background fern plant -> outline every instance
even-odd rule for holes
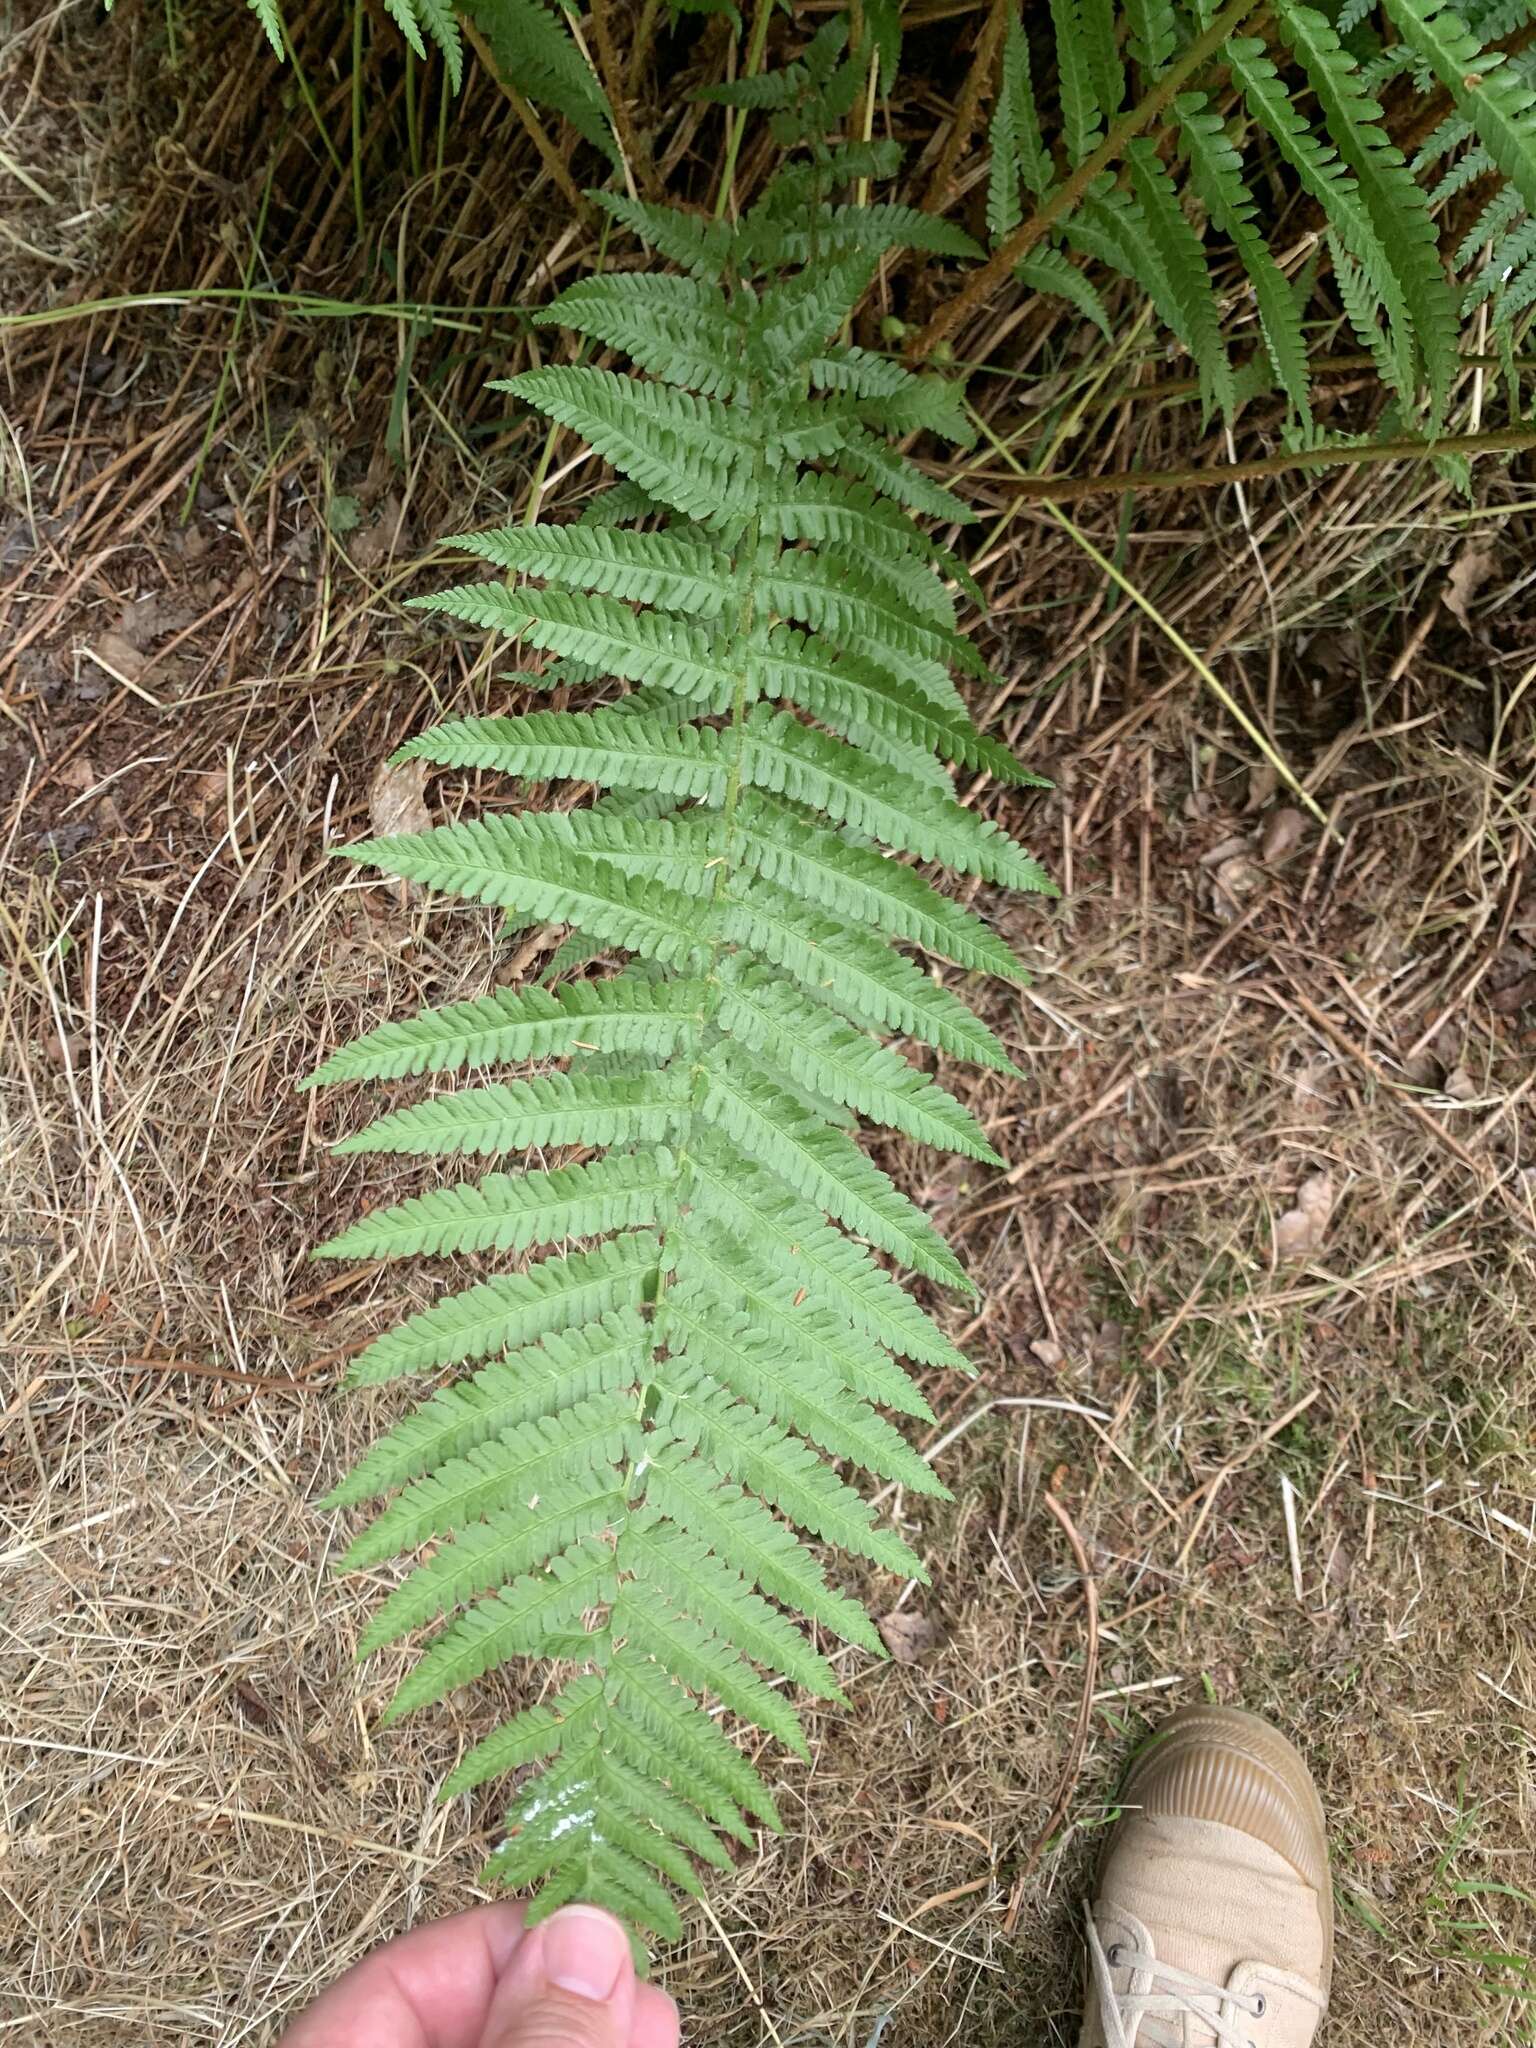
[[[776,177],[736,226],[608,195],[601,203],[686,273],[634,272],[584,279],[539,317],[628,355],[642,375],[570,363],[530,371],[504,388],[588,440],[622,477],[577,524],[501,528],[462,539],[506,576],[419,599],[422,608],[546,651],[546,685],[615,678],[632,688],[605,708],[457,719],[408,742],[401,757],[605,791],[580,807],[531,809],[350,848],[352,859],[529,920],[570,927],[556,969],[598,955],[604,965],[563,986],[518,988],[378,1028],[334,1056],[315,1078],[334,1082],[536,1061],[533,1076],[463,1087],[381,1117],[338,1149],[460,1157],[580,1146],[573,1163],[484,1175],[374,1213],[323,1250],[345,1258],[568,1246],[437,1301],[360,1354],[353,1384],[482,1363],[391,1428],[330,1498],[332,1507],[391,1496],[346,1555],[354,1567],[435,1543],[378,1611],[365,1650],[438,1622],[388,1708],[391,1720],[515,1657],[576,1666],[550,1700],[518,1714],[464,1757],[444,1796],[530,1763],[490,1874],[538,1892],[538,1912],[579,1895],[666,1935],[679,1928],[666,1883],[697,1889],[692,1863],[778,1819],[770,1791],[704,1702],[808,1753],[781,1679],[839,1700],[837,1677],[806,1625],[882,1655],[868,1616],[830,1580],[811,1539],[921,1578],[921,1559],[875,1516],[841,1467],[937,1495],[944,1489],[881,1411],[930,1416],[905,1360],[960,1367],[964,1359],[874,1254],[959,1291],[969,1283],[941,1235],[856,1142],[859,1118],[984,1161],[997,1157],[970,1113],[887,1041],[901,1038],[1011,1073],[1004,1046],[910,946],[971,972],[1023,979],[1022,965],[989,927],[895,853],[1017,890],[1049,887],[1034,860],[953,797],[955,763],[1015,784],[1035,779],[971,722],[953,673],[988,679],[917,515],[952,523],[967,510],[888,445],[887,429],[961,426],[957,395],[838,338],[881,253],[918,234],[932,248],[964,246],[942,221],[832,196],[890,163],[886,148],[820,146]],[[848,69],[840,27],[821,36],[795,74],[751,81],[726,96],[767,106],[791,139]]]
[[[1066,299],[1110,337],[1110,322],[1094,272],[1117,272],[1145,292],[1161,323],[1193,358],[1205,411],[1233,416],[1244,400],[1270,389],[1287,398],[1291,446],[1316,443],[1305,320],[1325,251],[1347,319],[1405,419],[1440,427],[1458,371],[1461,324],[1486,304],[1508,361],[1512,323],[1536,301],[1536,64],[1526,0],[1470,0],[1464,16],[1438,0],[1353,0],[1326,13],[1299,0],[1178,7],[1169,0],[1051,0],[1047,26],[1032,46],[1026,16],[1008,7],[997,62],[986,208],[993,260],[924,330],[918,352],[937,342],[1007,269],[1034,290]],[[1304,200],[1316,226],[1281,243],[1265,228],[1277,190]],[[1394,137],[1439,95],[1442,113],[1410,161]],[[1233,310],[1256,321],[1261,345],[1239,369],[1229,347]],[[1382,100],[1400,80],[1403,102],[1393,123]],[[1054,103],[1034,79],[1054,75]]]

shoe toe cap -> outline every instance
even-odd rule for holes
[[[1325,1899],[1330,1891],[1322,1811],[1306,1765],[1292,1745],[1271,1725],[1235,1709],[1195,1707],[1176,1713],[1143,1750],[1128,1776],[1123,1795],[1125,1806],[1152,1817],[1213,1822],[1236,1829],[1273,1849]]]

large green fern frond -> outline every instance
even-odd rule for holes
[[[776,1814],[766,1786],[699,1702],[711,1700],[804,1753],[800,1721],[769,1677],[840,1696],[814,1631],[881,1653],[867,1614],[829,1577],[823,1545],[916,1576],[922,1559],[860,1494],[858,1474],[941,1495],[931,1470],[880,1411],[931,1412],[908,1367],[965,1362],[884,1260],[962,1292],[971,1284],[935,1226],[860,1146],[857,1120],[988,1163],[998,1157],[986,1130],[938,1076],[888,1042],[895,1037],[1006,1071],[1010,1053],[967,1002],[967,974],[1024,975],[1003,939],[911,862],[1009,888],[1046,889],[1040,867],[952,787],[957,765],[1015,786],[1037,779],[972,723],[960,678],[989,682],[914,506],[947,520],[966,512],[878,432],[959,422],[956,394],[846,345],[839,332],[877,249],[913,225],[898,209],[846,209],[815,198],[815,263],[803,215],[765,210],[733,230],[627,201],[609,208],[689,274],[590,280],[555,304],[581,332],[628,351],[644,375],[565,364],[512,379],[512,396],[590,440],[622,478],[598,519],[459,536],[499,579],[438,592],[423,608],[552,653],[573,675],[635,686],[600,709],[455,718],[406,742],[408,759],[611,793],[569,808],[522,809],[349,848],[352,860],[569,935],[557,962],[625,959],[557,991],[520,987],[379,1026],[329,1059],[317,1079],[379,1081],[505,1064],[523,1071],[395,1104],[336,1148],[369,1164],[392,1154],[503,1158],[495,1170],[383,1204],[321,1249],[331,1258],[497,1254],[511,1265],[446,1293],[367,1346],[350,1374],[358,1385],[467,1365],[393,1425],[331,1497],[333,1507],[383,1500],[346,1557],[354,1568],[420,1552],[366,1633],[367,1649],[431,1628],[388,1713],[425,1705],[510,1658],[551,1656],[587,1667],[550,1705],[516,1714],[452,1775],[450,1793],[514,1766],[537,1770],[510,1811],[492,1875],[540,1887],[539,1911],[579,1894],[657,1930],[676,1925],[666,1891]],[[842,59],[827,36],[798,77],[734,95],[785,111],[840,87]]]

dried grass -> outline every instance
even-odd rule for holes
[[[1140,508],[1123,565],[1267,728],[1336,828],[1259,858],[1280,795],[1162,638],[983,453],[963,485],[994,518],[979,557],[997,665],[1016,681],[994,716],[1058,783],[1049,796],[976,799],[1011,819],[1069,887],[1060,912],[989,904],[1042,972],[993,1017],[1031,1080],[964,1083],[1012,1170],[992,1177],[916,1152],[896,1163],[973,1263],[985,1308],[952,1322],[981,1367],[976,1385],[935,1380],[934,1454],[955,1502],[888,1504],[930,1563],[932,1588],[865,1583],[872,1604],[931,1622],[935,1640],[911,1665],[843,1657],[853,1711],[810,1715],[814,1766],[770,1758],[790,1830],[712,1888],[662,1971],[709,2040],[895,2048],[1073,2041],[1080,1900],[1120,1763],[1137,1729],[1201,1690],[1275,1714],[1307,1747],[1332,1814],[1343,1908],[1334,2036],[1436,2047],[1522,2039],[1512,1974],[1536,1941],[1529,1905],[1455,1884],[1530,1885],[1536,1690],[1531,1628],[1536,1489],[1528,1335],[1536,1305],[1531,1076],[1533,660],[1521,510],[1474,511],[1498,552],[1463,631],[1439,600],[1467,516],[1436,479],[1404,473]],[[485,685],[473,651],[427,639],[396,607],[422,536],[523,494],[532,450],[457,441],[444,423],[475,418],[473,363],[424,396],[402,471],[368,457],[398,369],[394,328],[329,329],[331,410],[313,410],[314,337],[254,314],[188,534],[173,523],[211,413],[228,320],[149,315],[11,337],[6,400],[36,491],[8,531],[0,828],[0,1509],[0,2034],[73,2048],[258,2043],[373,1941],[471,1898],[494,1804],[434,1805],[434,1786],[510,1693],[506,1678],[404,1728],[373,1732],[392,1670],[350,1656],[371,1587],[331,1575],[332,1531],[307,1506],[389,1403],[333,1396],[345,1354],[433,1282],[423,1270],[315,1269],[305,1249],[390,1185],[378,1161],[328,1161],[357,1104],[293,1094],[321,1051],[364,1023],[486,985],[490,923],[336,875],[325,850],[365,827],[371,774],[391,741]],[[551,194],[530,175],[522,211],[497,219],[451,172],[462,220],[416,287],[424,299],[494,304],[546,287]],[[113,226],[118,277],[184,280],[210,243],[205,187],[146,167]],[[250,102],[234,94],[184,144],[247,223]],[[1176,415],[1111,396],[1093,466],[1160,459]],[[1100,1660],[1081,1768],[1063,1788],[1084,1691],[1085,1591],[1047,1490],[1083,1535],[1097,1580]],[[1335,1203],[1319,1248],[1284,1263],[1273,1228],[1306,1177],[1327,1172]],[[346,212],[323,182],[282,223],[285,245],[338,265]],[[505,109],[478,99],[473,147],[528,162]],[[442,778],[428,792],[439,817],[502,795]],[[359,501],[354,535],[326,517],[338,489]],[[1064,1788],[1067,1824],[1030,1859]],[[1112,511],[1084,525],[1112,549]],[[38,33],[79,36],[78,11]]]

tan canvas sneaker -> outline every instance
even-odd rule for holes
[[[1134,1757],[1121,1797],[1124,1810],[1107,1843],[1088,1920],[1088,2008],[1079,2048],[1311,2048],[1325,2009],[1332,1967],[1333,1908],[1321,1803],[1300,1754],[1278,1731],[1258,1717],[1233,1709],[1199,1706],[1177,1711]]]

